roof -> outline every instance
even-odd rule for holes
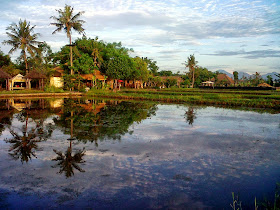
[[[211,81],[208,81],[204,82],[201,83],[205,84],[211,84],[215,83]]]
[[[29,79],[46,79],[47,77],[43,74],[33,70],[29,72],[25,77]]]
[[[24,79],[25,81],[25,77],[23,75],[19,74],[15,75],[13,78],[12,76],[12,80],[19,79]]]
[[[259,87],[272,87],[272,86],[266,83],[262,83],[257,86]]]
[[[230,84],[234,84],[234,80],[227,75],[225,74],[218,74],[217,77],[217,81],[215,82],[223,81],[223,80],[228,82]],[[215,78],[212,78],[211,81],[215,81]]]
[[[101,80],[106,80],[105,76],[98,70],[94,70],[94,74],[96,78],[96,79]]]
[[[1,69],[0,70],[0,78],[7,79],[13,78],[12,77],[12,76]]]
[[[88,80],[93,80],[93,76],[95,75],[91,74],[82,74],[80,75],[83,79]]]

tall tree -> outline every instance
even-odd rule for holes
[[[12,49],[8,53],[12,53],[19,49],[20,50],[25,63],[26,73],[28,73],[28,71],[27,52],[32,56],[34,56],[35,52],[39,53],[39,49],[37,46],[42,42],[40,42],[36,40],[40,34],[38,33],[34,33],[35,24],[34,26],[30,26],[30,22],[20,20],[18,24],[14,23],[11,24],[5,29],[10,32],[6,32],[6,33],[10,39],[8,40],[3,41],[3,44],[7,44],[12,46]]]
[[[192,74],[192,88],[194,87],[195,73],[195,69],[198,62],[195,60],[195,58],[194,54],[189,56],[187,61],[185,61],[185,66],[189,68],[190,73]]]
[[[70,60],[71,70],[71,74],[73,74],[73,58],[72,45],[72,41],[71,37],[72,29],[76,31],[80,34],[84,33],[84,29],[82,26],[83,23],[85,23],[85,21],[79,19],[80,17],[84,12],[85,11],[79,12],[76,14],[73,13],[74,8],[68,5],[65,5],[64,10],[58,9],[60,10],[56,10],[59,14],[59,16],[57,17],[53,16],[49,17],[57,22],[51,23],[51,25],[57,26],[56,30],[51,34],[54,34],[63,30],[66,32],[68,39],[69,37],[70,51]]]
[[[235,86],[237,84],[238,80],[238,73],[239,72],[235,71],[233,72],[234,80]]]

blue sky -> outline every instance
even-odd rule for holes
[[[73,6],[75,12],[86,11],[82,17],[86,22],[84,26],[87,36],[93,38],[97,36],[106,42],[121,41],[124,46],[135,50],[132,56],[149,57],[156,61],[161,70],[171,70],[175,72],[179,71],[183,72],[187,71],[182,64],[190,54],[194,54],[200,65],[214,71],[220,69],[230,71],[243,71],[249,73],[259,72],[263,74],[270,72],[280,72],[280,0],[198,0],[194,1],[186,0],[148,0],[144,1],[136,0],[69,0],[0,0],[0,42],[6,39],[6,27],[13,22],[17,22],[21,19],[27,19],[32,25],[36,25],[35,31],[41,34],[40,41],[46,41],[56,51],[69,42],[64,32],[51,35],[55,28],[49,25],[51,21],[49,17],[57,14],[56,9],[62,9],[65,4]],[[1,45],[1,50],[8,54],[10,47]],[[74,39],[81,36],[73,32]]]

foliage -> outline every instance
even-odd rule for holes
[[[173,86],[177,85],[177,79],[168,78],[165,83],[165,86],[169,88]]]
[[[172,71],[168,70],[163,70],[157,73],[159,74],[157,75],[162,76],[172,76],[173,75]]]
[[[152,60],[153,59],[150,59],[146,57],[144,58],[142,58],[145,62],[147,65],[148,70],[155,76],[156,76],[159,69],[158,65],[157,67],[157,62]]]
[[[144,60],[139,57],[135,57],[134,60],[134,68],[133,68],[131,76],[133,80],[134,79],[139,80],[148,81],[149,76],[149,72],[147,68],[147,64]]]
[[[64,92],[64,90],[60,88],[58,88],[54,86],[47,85],[46,87],[45,85],[44,91],[50,93],[60,93]]]
[[[86,74],[88,74],[93,73],[94,69],[94,62],[92,58],[87,54],[84,54],[80,57],[74,60],[74,66],[73,68],[75,73]]]
[[[67,90],[71,90],[71,89],[75,88],[77,89],[79,85],[81,79],[82,79],[78,74],[68,75],[70,74],[66,74],[63,76],[64,82],[64,89]]]
[[[8,66],[12,63],[9,55],[4,55],[4,54],[1,50],[0,48],[0,68],[4,66]]]

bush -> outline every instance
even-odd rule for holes
[[[45,89],[46,92],[53,93],[60,93],[64,92],[64,90],[60,88],[54,87],[56,86],[46,86]]]

